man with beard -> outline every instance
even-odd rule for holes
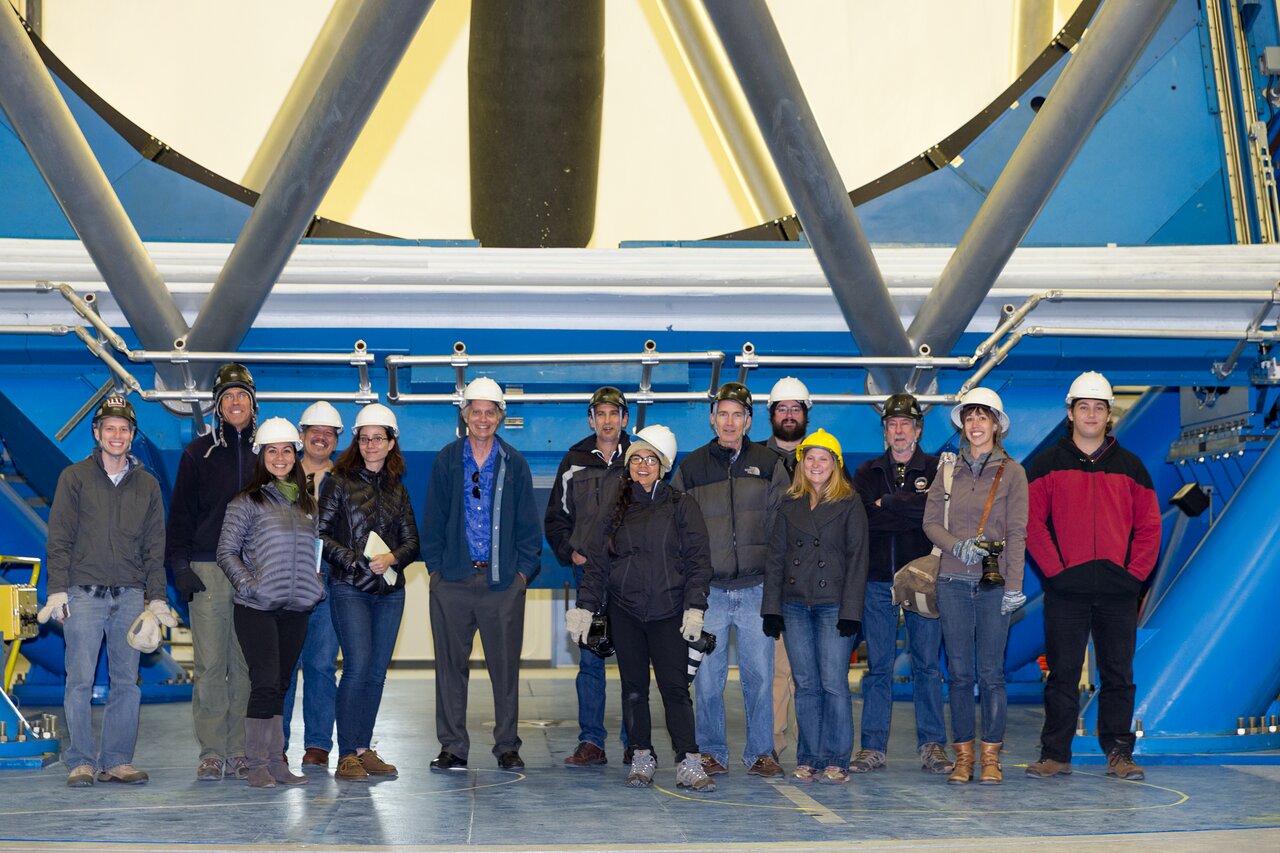
[[[328,597],[318,604],[309,617],[306,638],[299,660],[299,667],[303,674],[304,751],[301,766],[327,767],[333,740],[337,693],[336,662],[339,644],[332,620]],[[339,412],[327,401],[319,401],[306,408],[299,422],[303,446],[303,454],[300,461],[309,489],[318,503],[323,481],[333,466],[332,456],[344,427]],[[287,751],[297,683],[296,668],[284,701],[284,734]]]

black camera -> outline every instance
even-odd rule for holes
[[[603,659],[607,659],[616,653],[610,638],[607,618],[602,612],[593,615],[585,640],[579,641],[579,647],[588,651]]]
[[[688,643],[687,677],[690,684],[694,681],[697,671],[704,657],[714,652],[717,641],[714,634],[703,631],[698,639]]]
[[[1005,540],[994,540],[976,539],[974,545],[988,552],[982,559],[982,572],[980,583],[987,586],[1002,586],[1006,583],[999,569],[999,557],[1005,548]]]

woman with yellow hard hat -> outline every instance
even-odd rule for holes
[[[796,450],[798,463],[792,483],[774,524],[766,566],[761,614],[765,633],[776,638],[783,633],[796,687],[795,701],[799,736],[795,782],[820,781],[833,784],[846,783],[853,744],[852,700],[848,685],[849,662],[859,634],[868,564],[867,547],[868,525],[862,504],[843,472],[843,452],[835,437],[820,429],[804,438]]]

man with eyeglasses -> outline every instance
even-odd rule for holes
[[[318,604],[309,617],[305,643],[285,698],[284,711],[284,738],[287,751],[299,670],[303,673],[304,754],[301,763],[304,770],[309,767],[328,767],[329,754],[332,749],[337,697],[336,662],[339,646],[331,615],[330,601],[327,597]],[[339,412],[327,401],[318,401],[303,411],[299,424],[303,445],[303,455],[299,461],[305,474],[307,485],[318,503],[323,482],[333,466],[332,457],[344,427]]]
[[[468,434],[444,447],[435,457],[428,487],[422,555],[430,574],[430,618],[436,666],[436,728],[442,750],[430,768],[439,772],[467,769],[470,741],[466,726],[467,694],[470,660],[475,634],[479,630],[493,692],[495,720],[493,753],[501,770],[519,770],[525,766],[519,754],[518,717],[518,684],[527,586],[539,572],[542,536],[529,466],[523,456],[496,435],[505,414],[506,403],[501,388],[493,380],[483,376],[466,385],[462,411]]]
[[[624,468],[622,460],[630,443],[627,433],[628,407],[625,395],[616,387],[604,386],[594,392],[588,404],[588,422],[593,432],[573,446],[562,460],[558,469],[544,519],[545,535],[560,564],[573,568],[575,588],[580,588],[588,539],[598,531],[601,508],[613,505]],[[567,767],[582,767],[608,764],[604,744],[607,734],[604,724],[606,682],[604,660],[595,654],[584,652],[579,655],[579,672],[576,679],[580,729],[578,749],[563,760]],[[619,736],[625,745],[625,731]]]
[[[747,726],[742,760],[752,776],[777,777],[784,773],[774,756],[772,689],[775,641],[764,633],[761,613],[764,574],[770,531],[790,482],[784,464],[776,453],[746,437],[752,421],[752,395],[743,384],[732,382],[720,386],[712,403],[710,424],[715,434],[711,442],[690,452],[677,468],[671,487],[690,494],[699,502],[710,536],[713,572],[704,628],[726,644],[730,628],[736,629],[739,672]],[[726,774],[729,751],[725,723],[724,694],[729,666],[725,655],[709,655],[698,669],[695,685],[697,741],[702,749],[704,770],[710,775]]]

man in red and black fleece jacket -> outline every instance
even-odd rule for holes
[[[1120,447],[1110,430],[1110,413],[1114,398],[1110,383],[1100,373],[1086,372],[1073,382],[1066,399],[1069,435],[1036,457],[1028,468],[1029,498],[1027,548],[1045,576],[1044,616],[1049,677],[1045,689],[1045,720],[1041,737],[1041,758],[1025,771],[1036,779],[1070,774],[1071,746],[1079,708],[1078,684],[1089,637],[1092,632],[1101,683],[1097,732],[1102,751],[1107,755],[1108,775],[1134,780],[1144,778],[1143,770],[1133,762],[1134,736],[1131,731],[1135,692],[1133,673],[1139,593],[1156,564],[1161,544],[1161,518],[1150,475],[1136,455]]]

